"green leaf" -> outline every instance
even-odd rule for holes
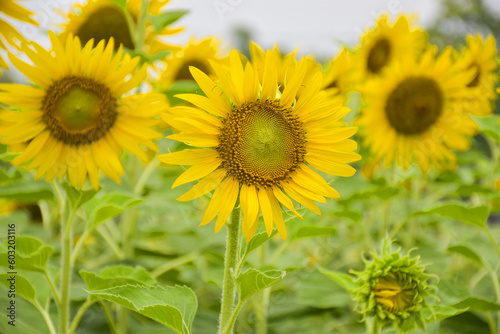
[[[358,288],[359,288],[358,284],[354,281],[354,277],[345,273],[336,271],[332,271],[325,268],[320,267],[318,272],[320,272],[328,277],[337,283],[346,290],[350,292],[351,293]]]
[[[422,317],[424,318],[426,323],[442,320],[465,312],[469,309],[467,308],[457,308],[452,306],[430,305],[429,306],[421,310]]]
[[[481,257],[473,250],[467,246],[463,245],[455,245],[447,247],[447,251],[459,254],[481,265],[485,264],[484,263]]]
[[[309,226],[303,226],[299,228],[293,236],[292,238],[293,240],[297,239],[317,237],[335,235],[337,231],[338,230],[334,227],[330,226],[316,226],[313,225]]]
[[[75,210],[77,209],[84,204],[94,197],[97,193],[95,190],[84,190],[86,191],[76,189],[67,182],[62,183],[62,185],[66,193],[68,199],[73,209]]]
[[[82,270],[79,273],[85,283],[90,290],[101,290],[105,289],[129,284],[132,285],[138,285],[153,286],[158,284],[156,282],[146,270],[140,267],[135,268],[126,266],[111,266],[104,269],[98,274]]]
[[[6,169],[0,164],[0,183],[5,183],[7,182],[20,180],[22,178],[22,174],[20,173],[19,169],[16,168]]]
[[[496,303],[496,302],[483,299],[475,297],[468,297],[468,298],[460,302],[453,305],[452,306],[458,309],[466,308],[470,311],[487,312],[496,312],[500,311],[500,304]]]
[[[141,285],[126,285],[100,290],[93,290],[87,291],[91,296],[113,302],[128,308],[138,313],[148,317],[168,327],[178,333],[191,333],[191,326],[195,316],[197,308],[197,300],[195,295],[191,289],[179,286],[163,288],[159,286],[153,286],[149,287]]]
[[[500,116],[496,115],[493,115],[489,117],[473,117],[474,119],[478,124],[481,130],[481,132],[494,140],[498,143],[500,143],[500,125],[498,122],[500,118]]]
[[[236,281],[240,295],[240,301],[243,302],[256,293],[266,288],[276,284],[282,280],[286,273],[280,270],[270,270],[262,272],[252,268],[237,276]]]
[[[15,260],[13,264],[9,262],[9,253],[13,249],[6,249],[8,250],[0,254],[0,265],[9,268],[9,271],[15,271],[19,269],[43,273],[53,250],[51,246],[46,246],[39,240],[32,237],[24,236],[20,236],[15,239]],[[9,246],[8,239],[5,243],[6,247]],[[10,267],[12,265],[14,269]]]
[[[345,290],[341,285],[316,270],[305,273],[299,276],[300,280],[297,290],[297,303],[317,308],[326,309],[336,307],[343,307],[351,304],[352,301],[350,293]]]
[[[35,203],[41,200],[49,200],[53,199],[53,194],[50,185],[44,182],[39,182],[29,181],[25,180],[27,181],[23,181],[5,185],[0,186],[0,197],[8,198],[10,200],[15,200],[24,203]]]
[[[95,197],[86,203],[83,207],[87,217],[87,230],[92,230],[101,223],[116,216],[126,209],[139,204],[143,202],[143,199],[130,195],[118,193],[108,193],[99,197]]]
[[[34,288],[31,284],[26,278],[19,274],[13,275],[5,273],[1,273],[0,276],[0,282],[10,290],[11,282],[14,286],[13,292],[17,294],[31,303],[36,303],[35,298],[36,293]],[[10,280],[11,278],[15,278],[11,281]]]
[[[182,10],[177,10],[175,11],[169,11],[161,13],[157,15],[148,15],[148,19],[152,24],[154,28],[156,34],[158,34],[166,27],[174,23],[188,13],[190,11]]]
[[[489,215],[489,209],[487,206],[467,207],[460,204],[451,203],[453,204],[445,204],[431,209],[426,211],[422,211],[415,213],[416,215],[429,214],[437,214],[446,217],[454,219],[462,222],[472,224],[484,228],[486,227],[486,222]]]

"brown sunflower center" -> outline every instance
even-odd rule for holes
[[[73,76],[66,77],[55,82],[49,87],[43,101],[43,114],[42,119],[45,123],[53,136],[64,143],[71,145],[87,144],[94,141],[98,140],[108,133],[115,122],[117,117],[116,100],[111,94],[110,90],[106,86],[91,79]]]
[[[223,160],[223,167],[227,169],[229,173],[243,183],[260,187],[268,187],[287,179],[290,173],[296,170],[298,164],[304,161],[306,139],[304,127],[296,115],[294,115],[291,108],[284,108],[272,101],[255,101],[257,102],[246,103],[231,112],[230,116],[225,121],[219,137],[220,144],[217,148]]]
[[[390,94],[386,103],[385,110],[387,118],[391,126],[399,133],[405,135],[415,135],[425,132],[429,127],[435,123],[442,113],[444,104],[444,97],[441,89],[435,81],[431,79],[423,77],[413,77],[403,80]]]
[[[383,38],[378,40],[375,44],[370,50],[368,56],[367,62],[367,66],[368,70],[372,73],[377,73],[389,62],[391,54],[391,46],[389,42],[386,38]]]
[[[398,312],[406,309],[411,306],[416,294],[412,282],[401,275],[393,276],[392,274],[387,276],[378,278],[373,290],[374,295],[376,300],[379,305],[383,305],[390,313]]]
[[[189,70],[189,67],[192,66],[197,68],[203,72],[206,73],[210,73],[211,71],[207,68],[206,64],[201,61],[197,60],[192,60],[187,62],[179,69],[179,70],[176,74],[175,78],[174,79],[175,81],[184,80],[194,80]]]
[[[120,44],[129,49],[134,49],[134,44],[129,29],[126,18],[122,11],[118,8],[114,6],[106,6],[98,9],[89,16],[77,30],[75,33],[80,39],[84,46],[92,37],[97,42],[104,39],[107,43],[112,36],[115,41],[115,49],[118,49]]]
[[[479,66],[476,64],[471,64],[468,69],[474,69],[476,73],[474,77],[471,81],[467,86],[468,87],[477,87],[481,78],[481,72]]]

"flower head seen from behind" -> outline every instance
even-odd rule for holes
[[[479,127],[464,109],[463,98],[469,94],[470,89],[467,85],[472,77],[473,72],[463,72],[459,66],[451,60],[451,49],[447,48],[438,57],[436,48],[430,47],[418,60],[413,57],[406,57],[396,62],[380,76],[367,81],[361,90],[365,105],[356,123],[361,127],[360,132],[376,160],[385,160],[386,167],[395,162],[407,170],[414,160],[423,172],[427,172],[432,164],[439,169],[453,169],[456,165],[456,157],[450,150],[467,150],[470,145],[469,137],[477,133]]]
[[[326,202],[325,197],[339,197],[338,193],[313,168],[332,175],[351,176],[356,172],[348,163],[359,160],[360,156],[353,152],[357,147],[357,143],[349,139],[358,129],[351,127],[338,127],[339,121],[350,110],[342,105],[342,99],[329,97],[321,90],[322,73],[318,70],[308,84],[304,85],[308,64],[305,58],[293,64],[293,71],[287,74],[282,93],[278,89],[278,74],[272,50],[265,52],[262,80],[251,62],[243,66],[238,53],[234,49],[230,55],[230,68],[215,62],[210,63],[219,79],[216,83],[200,70],[191,67],[191,72],[196,81],[206,95],[182,94],[177,96],[197,107],[178,107],[170,109],[164,120],[180,132],[168,137],[198,148],[163,155],[158,158],[167,164],[192,165],[174,183],[173,187],[199,179],[203,179],[177,200],[188,201],[206,194],[215,189],[201,225],[209,224],[217,215],[215,226],[216,233],[224,226],[238,199],[243,213],[242,230],[248,242],[255,233],[261,211],[268,235],[272,233],[274,223],[282,238],[286,239],[286,230],[283,217],[282,206],[296,213],[291,198],[319,215],[320,211],[314,201]],[[297,91],[302,88],[301,96],[296,99]]]
[[[425,273],[425,268],[420,262],[420,257],[411,257],[409,253],[402,256],[399,250],[392,252],[390,239],[384,239],[382,246],[382,254],[371,253],[373,259],[369,261],[364,258],[365,268],[363,272],[352,272],[358,276],[356,282],[359,288],[353,292],[357,311],[365,317],[373,317],[375,321],[373,325],[381,328],[392,325],[397,328],[411,328],[415,325],[423,326],[421,310],[426,307],[425,297],[433,296],[436,288],[427,281],[433,276]]]
[[[474,70],[474,76],[467,86],[471,88],[469,95],[465,97],[464,103],[467,110],[476,116],[489,116],[493,111],[493,102],[497,99],[497,95],[495,91],[495,86],[498,81],[498,75],[497,71],[498,65],[495,38],[490,34],[485,40],[479,35],[475,36],[467,35],[467,47],[464,49],[461,61],[465,70],[470,69]]]
[[[93,39],[82,48],[78,37],[69,36],[64,47],[54,33],[49,32],[53,51],[49,52],[34,42],[29,46],[24,44],[22,49],[35,66],[27,64],[10,54],[11,61],[35,86],[15,84],[0,84],[0,101],[12,109],[0,111],[0,133],[1,143],[13,147],[21,143],[29,143],[11,163],[16,166],[27,164],[26,169],[37,169],[35,180],[44,177],[48,182],[56,177],[62,179],[66,175],[73,186],[82,188],[88,177],[93,188],[99,189],[99,170],[119,184],[123,169],[119,159],[124,148],[144,161],[150,160],[151,156],[148,151],[156,152],[157,147],[153,140],[162,136],[151,128],[159,122],[155,117],[167,108],[164,96],[158,93],[149,93],[123,96],[141,83],[146,77],[147,66],[136,71],[139,61],[138,57],[132,59],[127,53],[124,57],[122,46],[114,56],[114,40],[110,40],[105,48],[103,40],[94,48]]]
[[[423,30],[418,27],[414,28],[411,25],[413,18],[405,15],[401,15],[396,18],[392,25],[389,21],[389,15],[382,15],[378,19],[374,28],[368,31],[362,36],[360,45],[356,51],[357,57],[357,66],[360,73],[360,78],[365,78],[380,74],[384,68],[390,65],[393,61],[409,55],[416,56],[420,54],[425,48],[427,41],[427,35]]]
[[[117,6],[117,4],[110,0],[89,0],[84,4],[76,4],[71,12],[66,15],[66,22],[63,26],[63,30],[61,34],[61,39],[64,43],[68,35],[71,34],[79,37],[83,45],[93,38],[97,43],[101,40],[109,41],[112,37],[115,42],[115,49],[122,45],[128,49],[132,50],[136,49],[134,38],[127,22],[127,18],[122,9]],[[149,22],[146,26],[146,34],[144,44],[145,52],[152,54],[165,50],[178,50],[177,46],[166,43],[158,37],[176,34],[182,31],[183,27],[172,28],[166,27],[156,36],[154,29]],[[129,0],[127,3],[127,10],[131,18],[136,22],[140,13],[140,8],[142,4],[143,0]],[[149,0],[148,14],[152,15],[157,15],[169,1],[161,0]]]
[[[38,25],[38,23],[31,17],[34,13],[28,10],[19,4],[18,5],[18,0],[0,1],[0,13],[14,19],[34,25]],[[10,44],[12,46],[18,48],[17,42],[26,42],[26,41],[22,34],[14,27],[5,20],[0,17],[0,48],[6,50],[7,50],[6,44]],[[0,68],[8,68],[8,66],[4,59],[0,55]]]

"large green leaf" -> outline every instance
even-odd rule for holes
[[[152,319],[170,328],[180,334],[191,333],[191,326],[195,316],[197,308],[197,300],[195,295],[191,289],[179,286],[163,288],[159,286],[129,285],[127,285],[99,290],[93,290],[87,291],[91,296],[113,302],[128,308]]]
[[[484,263],[481,257],[473,250],[469,247],[465,245],[454,245],[449,247],[446,249],[450,252],[456,253],[461,255],[481,265],[485,264]]]
[[[140,267],[135,268],[126,266],[111,266],[104,269],[98,274],[82,270],[79,273],[85,283],[90,290],[101,290],[129,284],[132,285],[137,285],[154,286],[158,284],[156,282],[146,270]]]
[[[94,197],[83,206],[87,216],[87,229],[91,230],[98,226],[101,223],[116,216],[126,209],[139,204],[143,202],[143,199],[130,195],[119,193],[108,193],[99,197]]]
[[[324,268],[319,268],[319,272],[320,272],[328,277],[337,283],[346,290],[352,293],[355,290],[359,287],[354,280],[354,277],[345,273],[336,271],[329,270]]]
[[[0,198],[4,197],[11,200],[15,200],[19,202],[28,203],[35,203],[41,200],[49,200],[53,199],[53,194],[50,185],[44,182],[36,182],[24,180],[22,181],[0,186]]]
[[[474,119],[478,124],[481,130],[481,132],[494,140],[499,143],[500,143],[500,125],[498,122],[500,118],[500,116],[496,115],[493,115],[489,117],[473,117]]]
[[[65,191],[70,204],[74,210],[75,210],[87,202],[95,196],[97,192],[94,190],[79,190],[75,188],[65,181],[62,185]]]
[[[286,273],[280,270],[270,270],[262,272],[252,268],[237,276],[236,281],[240,295],[240,301],[243,302],[256,293],[281,281]]]
[[[415,213],[419,215],[426,214],[437,214],[446,217],[454,219],[462,222],[472,224],[484,228],[486,227],[486,223],[489,213],[489,209],[487,206],[467,207],[460,204],[452,203],[438,206],[426,211],[422,211]]]
[[[35,238],[26,236],[20,236],[15,239],[15,260],[9,259],[9,255],[13,254],[8,252],[13,250],[9,248],[6,252],[0,253],[0,266],[7,267],[11,271],[15,271],[19,269],[44,273],[48,261],[52,253],[52,247],[44,245],[41,241]],[[4,243],[8,246],[8,240]]]
[[[464,300],[452,306],[459,309],[466,308],[471,311],[488,312],[496,312],[500,311],[500,304],[496,303],[496,302],[476,297],[469,297]]]
[[[174,11],[169,11],[161,13],[157,15],[148,15],[148,19],[152,24],[156,33],[157,34],[161,32],[164,28],[174,23],[188,13],[190,11],[182,10],[176,10]]]
[[[12,290],[14,294],[17,294],[31,303],[36,303],[35,299],[36,293],[34,288],[28,280],[23,276],[19,274],[12,275],[7,273],[0,273],[0,282],[9,289],[9,294]],[[13,289],[11,290],[11,285],[12,283]]]
[[[423,308],[421,312],[422,316],[427,324],[428,323],[445,319],[462,313],[467,311],[469,309],[466,307],[461,308],[450,306],[435,305],[431,305],[427,308]]]

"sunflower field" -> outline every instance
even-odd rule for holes
[[[0,333],[39,334],[253,334],[376,334],[387,333],[500,334],[500,73],[498,45],[500,38],[500,6],[494,1],[443,0],[434,21],[407,9],[409,1],[387,1],[350,43],[333,32],[306,29],[301,22],[293,22],[305,34],[329,35],[329,39],[305,37],[338,50],[325,57],[277,40],[268,43],[254,37],[252,29],[233,27],[233,41],[209,33],[201,37],[191,31],[190,15],[208,15],[207,8],[224,23],[225,16],[245,13],[244,0],[185,1],[153,0],[1,0],[0,11]],[[308,15],[306,1],[271,1],[257,14],[294,17],[292,13]],[[310,2],[347,17],[347,5],[316,0]]]

